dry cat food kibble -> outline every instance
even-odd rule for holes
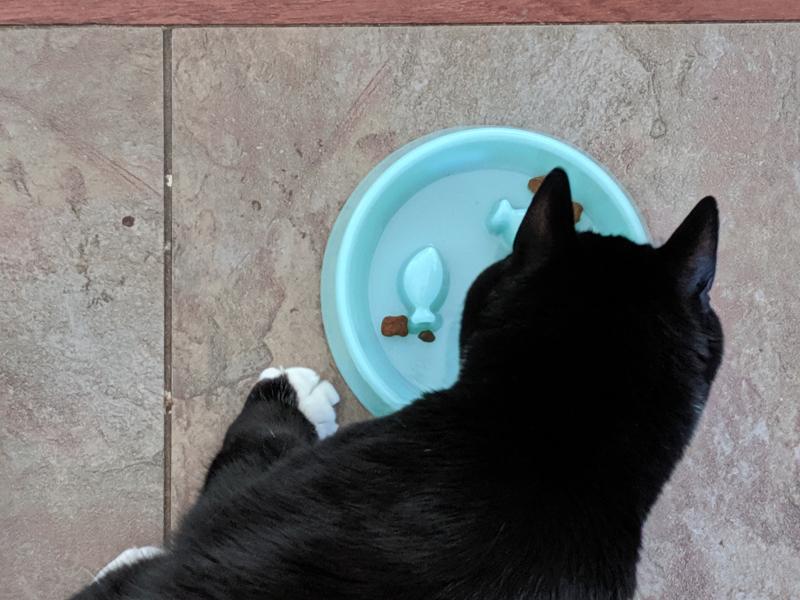
[[[385,316],[381,323],[381,331],[382,335],[387,337],[398,336],[404,337],[408,335],[408,318],[403,315],[398,316]]]
[[[424,342],[430,343],[436,340],[435,336],[433,332],[429,330],[424,330],[418,334],[418,338]]]
[[[579,221],[583,212],[583,206],[579,203],[573,201],[572,205],[574,221],[576,223]]]
[[[539,188],[544,180],[545,176],[536,176],[538,177],[531,178],[528,183],[528,188],[531,192],[535,193]]]
[[[381,323],[381,334],[386,337],[391,337],[396,336],[405,337],[409,334],[408,325],[408,318],[403,314],[398,316],[385,316]],[[417,337],[424,342],[430,343],[436,340],[435,336],[433,332],[429,330],[424,330],[419,333]]]
[[[540,187],[545,178],[544,176],[539,176],[531,178],[528,182],[528,188],[531,192],[536,193]],[[572,203],[574,222],[577,223],[580,219],[584,209],[581,204],[577,202]]]

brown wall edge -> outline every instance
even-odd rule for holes
[[[121,0],[4,0],[0,5],[0,25],[78,25],[93,24],[116,25],[316,25],[519,24],[553,23],[704,22],[800,21],[800,2],[795,0],[703,0],[676,0],[672,2],[631,0],[417,0],[411,1],[361,0]]]

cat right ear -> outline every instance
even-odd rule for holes
[[[544,179],[522,221],[513,243],[513,257],[527,261],[532,259],[543,260],[568,246],[575,237],[575,230],[570,187],[567,175],[563,169],[555,168]]]
[[[660,250],[668,260],[682,295],[689,297],[698,297],[705,306],[709,301],[708,295],[715,277],[718,240],[719,220],[717,204],[715,198],[708,196],[699,202]]]

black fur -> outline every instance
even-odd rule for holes
[[[718,218],[714,199],[703,199],[664,247],[637,246],[626,239],[574,233],[567,176],[558,169],[547,177],[520,229],[512,255],[486,270],[474,283],[466,301],[461,334],[462,367],[458,382],[450,389],[428,395],[391,416],[350,426],[321,443],[296,408],[295,393],[284,378],[256,385],[209,472],[204,491],[170,543],[167,555],[115,572],[78,594],[76,600],[113,599],[249,600],[276,599],[626,599],[633,596],[642,525],[690,439],[722,355],[722,331],[708,299],[716,257]]]

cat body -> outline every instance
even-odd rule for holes
[[[522,223],[510,256],[482,272],[467,294],[462,322],[460,376],[453,388],[428,394],[391,416],[351,425],[332,436],[335,391],[308,369],[268,370],[255,386],[208,473],[203,491],[162,554],[116,568],[76,596],[74,600],[125,599],[237,600],[442,599],[620,600],[633,597],[642,528],[650,509],[692,437],[722,355],[722,331],[708,299],[716,262],[718,219],[714,199],[702,200],[663,247],[638,246],[625,239],[574,232],[569,184],[563,171],[554,170],[542,185]]]

